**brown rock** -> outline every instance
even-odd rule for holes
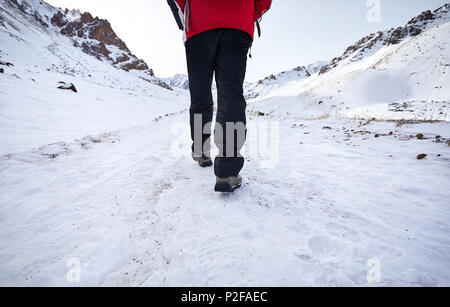
[[[61,11],[58,11],[51,19],[51,23],[61,28],[67,24],[67,21],[63,14],[62,15]]]
[[[2,68],[0,68],[0,73],[4,73],[4,69]]]
[[[416,138],[420,140],[424,139],[424,135],[420,133],[416,135]]]
[[[94,19],[92,15],[90,13],[86,12],[87,13],[83,13],[81,17],[81,22],[84,24],[90,23],[94,21]]]
[[[121,66],[122,69],[127,71],[134,70],[149,70],[151,76],[153,76],[154,75],[152,70],[150,70],[147,64],[142,60],[136,60],[134,61]]]
[[[67,84],[63,82],[58,82],[62,85],[58,86],[58,89],[68,90],[72,90],[73,92],[77,93],[77,89],[75,87],[72,83],[69,83]]]
[[[7,66],[8,67],[13,66],[15,65],[9,62],[6,62],[0,61],[0,65]]]
[[[117,61],[114,61],[114,64],[116,64],[129,61],[130,59],[130,57],[128,55],[124,54],[120,56],[115,60]]]
[[[85,53],[93,56],[100,60],[107,60],[112,62],[114,66],[125,71],[136,70],[142,71],[151,76],[154,76],[154,72],[147,64],[144,60],[139,59],[130,51],[126,45],[116,34],[112,28],[111,24],[106,20],[94,17],[88,12],[82,14],[79,20],[69,21],[66,17],[67,11],[58,11],[51,19],[52,24],[60,28],[60,34],[70,37],[77,38],[74,42],[74,46],[81,48]],[[115,46],[121,50],[122,54],[112,57],[109,46]],[[164,83],[151,82],[166,88]]]
[[[426,158],[427,156],[427,154],[419,154],[417,157],[418,160],[421,160]]]

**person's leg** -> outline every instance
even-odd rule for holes
[[[213,75],[215,67],[215,59],[217,51],[218,41],[219,35],[218,30],[212,30],[197,35],[189,39],[185,44],[188,70],[190,91],[191,99],[190,114],[191,136],[193,143],[192,149],[194,157],[201,157],[205,155],[210,156],[209,148],[211,144],[204,144],[210,139],[211,132],[203,134],[204,126],[212,122],[213,112],[213,101],[211,89]]]
[[[216,123],[221,125],[221,130],[216,127],[215,142],[219,150],[219,155],[215,160],[214,168],[216,177],[223,178],[237,176],[243,167],[244,163],[244,159],[240,153],[245,141],[246,129],[246,102],[243,95],[243,85],[245,77],[248,51],[252,41],[250,35],[243,31],[232,29],[223,29],[216,60],[216,79],[218,94],[218,106]]]

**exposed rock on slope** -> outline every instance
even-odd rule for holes
[[[77,90],[75,86],[71,83],[66,83],[62,81],[58,83],[61,84],[58,87],[58,89],[68,90],[72,90],[73,92],[77,93]]]
[[[139,70],[146,71],[152,76],[154,75],[153,70],[149,68],[147,64],[142,60],[133,55],[126,45],[116,34],[108,21],[94,17],[89,13],[80,14],[75,20],[69,21],[66,16],[70,12],[67,10],[63,12],[59,10],[51,19],[51,23],[60,29],[60,33],[74,39],[74,45],[81,48],[86,53],[94,56],[100,59],[104,58],[113,62],[114,65],[126,71],[133,70]]]

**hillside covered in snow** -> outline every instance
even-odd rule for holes
[[[288,71],[284,71],[276,75],[271,75],[254,83],[246,84],[245,89],[245,93],[246,99],[253,99],[266,94],[284,84],[293,81],[298,81],[303,80],[319,72],[328,62],[320,61],[313,63],[306,66],[299,66],[293,69]]]
[[[432,11],[427,11],[414,18],[405,26],[369,35],[348,48],[343,55],[322,66],[316,74],[308,73],[306,68],[295,69],[292,71],[269,77],[255,84],[247,90],[248,97],[254,98],[249,105],[252,111],[281,116],[294,116],[300,118],[318,118],[331,116],[357,118],[432,120],[448,120],[450,103],[450,34],[450,3]]]
[[[88,13],[83,13],[58,9],[40,0],[0,0],[0,67],[2,72],[0,76],[0,99],[1,117],[0,134],[2,141],[0,155],[32,148],[43,144],[76,138],[88,134],[128,127],[130,122],[139,125],[161,115],[186,108],[188,102],[179,100],[179,95],[167,84],[154,76],[152,69],[143,61],[135,57],[120,38],[116,36],[109,23],[105,20],[94,18]],[[73,85],[77,93],[70,90],[62,90],[66,84]]]

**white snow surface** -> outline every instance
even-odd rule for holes
[[[381,282],[373,285],[450,286],[449,264],[450,240],[449,210],[450,146],[432,142],[437,134],[448,136],[448,123],[407,125],[397,128],[394,123],[373,122],[364,126],[354,120],[318,120],[308,121],[286,120],[280,122],[280,163],[273,168],[261,168],[261,157],[249,155],[243,174],[245,185],[233,195],[213,194],[214,177],[212,169],[200,169],[188,156],[171,155],[174,139],[181,137],[175,127],[187,119],[187,112],[173,115],[145,125],[70,142],[49,145],[27,152],[5,156],[0,161],[0,273],[0,285],[59,285],[234,286],[291,286],[304,285],[337,286],[370,285],[366,279],[368,259],[378,259],[381,264]],[[81,283],[73,284],[66,282],[67,259],[78,258],[81,264]],[[250,117],[252,124],[261,125],[276,121],[263,117]],[[421,132],[429,139],[421,140],[408,137]],[[415,159],[420,152],[429,154],[425,160]],[[375,137],[375,133],[387,134],[392,131],[394,135]],[[257,138],[251,135],[248,142],[255,142]],[[188,131],[182,136],[188,142]]]
[[[399,45],[384,49],[359,63],[337,68],[324,75],[281,84],[250,102],[248,116],[249,128],[243,186],[232,195],[213,193],[215,177],[211,168],[202,169],[189,157],[188,92],[181,89],[169,91],[144,80],[139,72],[125,72],[85,54],[73,46],[69,39],[38,26],[21,15],[10,15],[1,10],[6,29],[0,25],[0,61],[13,63],[0,76],[0,286],[290,286],[450,286],[450,188],[450,124],[447,120],[449,96],[447,59],[449,24],[441,25]],[[255,144],[264,144],[264,133],[268,127],[275,131],[270,140],[272,150],[254,152]],[[73,258],[80,262],[80,282],[73,283],[67,277]],[[373,259],[380,264],[380,282],[373,283],[367,276]],[[57,89],[60,81],[74,84],[79,92]],[[371,84],[392,90],[367,95]],[[399,119],[440,119],[440,122],[393,121]],[[345,107],[333,107],[334,101],[345,102]],[[356,120],[373,117],[392,121]],[[392,109],[413,111],[386,111],[388,103]],[[418,160],[418,154],[427,154],[426,159]]]

